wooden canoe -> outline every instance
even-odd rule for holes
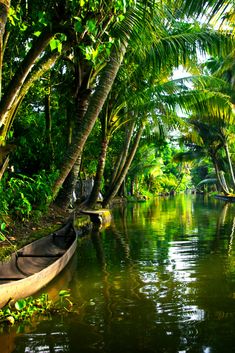
[[[7,262],[0,263],[0,307],[3,307],[8,301],[27,297],[37,292],[48,283],[63,270],[75,252],[77,244],[77,239],[76,232],[73,226],[73,222],[69,221],[67,224],[55,232],[23,247],[11,256],[11,259]]]
[[[215,198],[218,199],[229,202],[234,203],[235,201],[235,196],[229,195],[215,195]]]

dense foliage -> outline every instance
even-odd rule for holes
[[[5,325],[13,325],[22,323],[25,325],[30,322],[37,317],[43,316],[50,317],[53,315],[60,313],[61,314],[66,314],[72,311],[73,304],[70,298],[70,294],[69,290],[61,290],[58,294],[59,299],[55,301],[50,300],[48,294],[42,293],[38,298],[28,297],[24,299],[20,299],[15,302],[10,302],[5,305],[0,311],[0,324],[1,328]]]
[[[21,219],[41,214],[51,202],[56,201],[65,207],[69,206],[78,180],[94,178],[93,191],[83,205],[93,207],[101,191],[104,196],[103,205],[108,205],[118,193],[127,197],[174,193],[193,188],[206,189],[205,185],[214,185],[208,188],[230,194],[235,188],[235,179],[233,173],[233,105],[234,101],[233,56],[234,46],[232,16],[231,12],[226,13],[228,1],[159,1],[147,0],[113,1],[91,0],[9,1],[0,0],[0,5],[3,10],[0,14],[0,209],[3,224],[7,215]],[[192,76],[184,79],[173,80],[174,70],[181,66]],[[213,26],[215,18],[226,21],[226,26]]]

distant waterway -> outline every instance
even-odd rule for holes
[[[180,195],[175,197],[162,198],[140,203],[131,203],[124,207],[113,208],[113,219],[111,225],[104,229],[94,229],[92,233],[82,241],[74,258],[64,272],[45,289],[52,297],[57,290],[69,288],[78,313],[61,317],[55,317],[28,325],[10,329],[0,335],[0,353],[93,353],[97,352],[104,353],[233,353],[235,349],[235,204],[227,204],[219,200],[197,196]]]

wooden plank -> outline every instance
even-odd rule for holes
[[[49,257],[47,258],[54,257],[59,257],[63,256],[64,252],[63,253],[51,254],[27,254],[19,253],[18,251],[17,256],[18,257]]]

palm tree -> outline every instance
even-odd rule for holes
[[[148,116],[154,117],[154,111],[164,111],[167,109],[162,104],[162,97],[170,94],[177,89],[173,82],[166,82],[167,78],[172,72],[172,67],[169,65],[161,74],[158,65],[153,65],[151,72],[144,61],[140,61],[138,65],[134,63],[131,55],[127,55],[126,62],[129,58],[129,62],[123,65],[113,86],[100,117],[102,129],[102,146],[93,188],[88,200],[85,203],[87,207],[92,207],[96,202],[100,191],[101,181],[104,171],[106,155],[109,142],[113,135],[123,126],[126,130],[126,138],[123,146],[118,158],[109,186],[108,195],[110,194],[110,200],[114,197],[126,175],[133,159],[138,146],[145,123],[143,124],[144,116]],[[135,141],[129,153],[132,139]],[[164,102],[168,100],[164,99]]]
[[[103,110],[100,115],[101,125],[101,132],[102,138],[101,145],[101,149],[97,165],[97,168],[93,187],[88,199],[85,203],[87,207],[93,207],[97,200],[100,192],[102,179],[105,167],[106,157],[109,143],[114,133],[116,133],[122,126],[128,122],[127,113],[126,115],[124,107],[126,103],[125,100],[123,102],[119,103],[121,97],[121,93],[119,97],[115,89],[118,84],[114,85],[113,89],[110,93]],[[116,100],[112,93],[116,96],[118,100]]]
[[[1,0],[0,3],[0,98],[1,100],[2,84],[2,66],[3,62],[4,46],[4,39],[5,27],[7,22],[7,18],[10,6],[10,0]]]
[[[102,108],[111,89],[126,52],[128,44],[131,40],[139,40],[141,35],[141,39],[143,39],[145,33],[146,43],[149,43],[151,37],[155,36],[153,23],[151,20],[154,14],[156,15],[156,20],[162,28],[162,22],[159,13],[155,14],[156,10],[154,7],[154,1],[148,1],[148,3],[140,0],[130,7],[125,16],[125,19],[121,22],[119,26],[115,27],[113,31],[114,35],[119,36],[119,38],[113,46],[109,60],[101,72],[98,84],[90,100],[89,105],[83,119],[83,122],[74,140],[73,145],[69,151],[61,168],[59,177],[54,185],[53,192],[54,196],[56,196],[77,159],[81,156],[84,145],[97,119]]]
[[[61,173],[55,184],[53,190],[55,196],[62,185],[77,159],[81,154],[85,143],[96,121],[111,88],[121,64],[127,48],[133,48],[133,44],[136,43],[136,38],[139,42],[145,40],[145,46],[141,45],[138,46],[138,52],[152,53],[155,61],[161,68],[165,62],[172,62],[176,56],[178,57],[176,64],[184,59],[185,62],[187,57],[186,53],[191,52],[196,53],[196,47],[200,44],[201,50],[205,50],[206,47],[212,50],[213,46],[217,48],[222,42],[218,40],[216,33],[210,33],[204,29],[201,33],[198,26],[196,31],[193,34],[188,25],[185,32],[177,34],[173,33],[169,37],[169,30],[173,25],[178,23],[166,7],[162,7],[154,2],[148,1],[149,2],[136,1],[134,5],[128,9],[124,20],[120,22],[120,25],[114,28],[113,33],[120,36],[121,35],[122,44],[113,48],[110,60],[101,72],[97,86],[92,96],[86,113],[83,120],[83,124],[80,128],[73,145],[66,156],[64,163],[61,168]],[[225,43],[228,48],[229,41]],[[133,33],[135,40],[133,42]]]
[[[230,158],[226,151],[226,147],[227,143],[223,134],[220,127],[216,127],[211,121],[210,123],[203,121],[199,116],[195,117],[195,116],[189,120],[189,130],[183,136],[182,140],[190,149],[189,151],[181,153],[175,156],[175,161],[199,160],[208,156],[209,156],[213,164],[215,171],[218,183],[222,191],[227,195],[230,193],[225,177],[225,173],[228,169],[232,183],[233,171],[231,174]],[[223,162],[224,158],[221,154],[222,149],[225,150],[227,157],[227,165]]]
[[[115,181],[113,188],[110,188],[109,192],[105,196],[103,203],[103,207],[106,207],[113,199],[116,195],[120,188],[127,174],[135,155],[143,132],[144,130],[144,124],[140,123],[140,126],[139,126],[133,139],[133,143],[131,147],[129,153],[127,157],[124,165]]]
[[[149,74],[142,69],[143,65],[135,65],[135,69],[130,70],[130,68],[133,64],[131,56],[127,56],[126,61],[127,61],[129,57],[130,63],[123,65],[108,97],[106,101],[103,109],[100,115],[102,140],[100,156],[98,161],[96,174],[92,191],[88,199],[85,203],[87,207],[93,207],[97,200],[100,191],[101,183],[104,171],[107,151],[110,141],[114,134],[122,128],[127,130],[125,145],[119,159],[118,168],[115,168],[117,173],[110,184],[110,188],[113,189],[116,182],[119,178],[127,159],[130,143],[133,136],[135,125],[138,131],[139,124],[136,124],[138,115],[136,112],[143,107],[147,111],[147,106],[146,101],[151,101],[152,89],[148,76],[152,77],[153,73]]]
[[[8,28],[12,33],[6,32],[4,38],[3,37],[7,16],[10,5],[10,0],[2,0],[0,3],[0,145],[5,145],[8,133],[16,116],[19,107],[24,97],[33,83],[55,64],[59,57],[64,56],[69,50],[70,54],[78,47],[82,47],[81,43],[84,42],[88,46],[93,40],[93,35],[92,31],[96,31],[96,26],[101,29],[101,33],[106,31],[110,22],[114,22],[119,20],[120,12],[111,1],[102,6],[97,6],[94,12],[96,19],[91,18],[90,4],[81,7],[79,2],[71,4],[70,2],[49,0],[34,1],[34,4],[22,4],[19,11],[18,1],[12,1],[11,16],[9,16],[13,24],[9,24]],[[5,49],[5,56],[11,64],[11,75],[5,73],[4,78],[7,78],[4,87],[3,95],[1,97],[1,86],[3,49]],[[106,8],[111,9],[108,16],[104,16]],[[97,44],[103,43],[102,38],[98,38]],[[11,56],[14,51],[17,53],[15,58]],[[77,18],[83,19],[82,24]],[[18,18],[14,23],[14,16]],[[117,17],[114,17],[115,9]],[[8,69],[9,65],[3,66]],[[23,27],[28,30],[22,30]]]

